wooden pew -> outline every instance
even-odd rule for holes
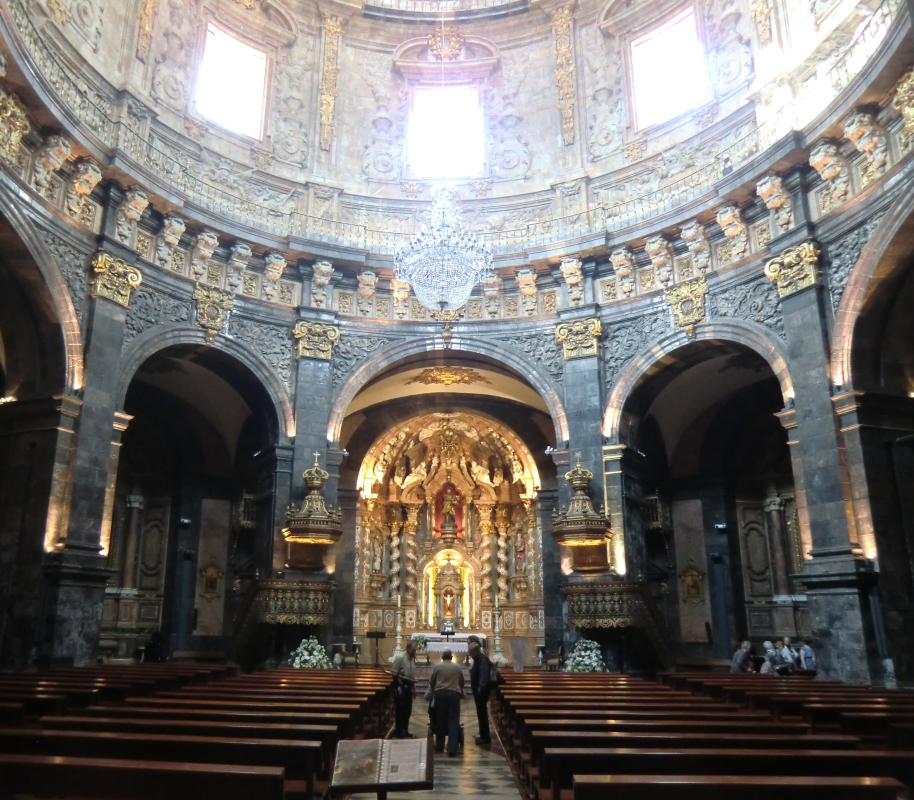
[[[0,725],[17,725],[22,722],[24,715],[24,704],[15,702],[4,702],[0,704]]]
[[[754,776],[750,779],[736,775],[714,776],[693,776],[689,775],[667,776],[606,775],[575,777],[573,800],[605,800],[609,795],[615,800],[642,800],[646,797],[656,796],[668,800],[731,800],[735,795],[744,800],[769,800],[773,795],[783,800],[896,800],[906,787],[894,779],[863,777],[810,777]]]
[[[872,741],[886,743],[891,740],[891,729],[893,725],[909,723],[914,724],[914,710],[909,711],[865,712],[841,713],[840,718],[841,733],[857,736],[866,741]]]
[[[688,774],[697,775],[762,775],[846,777],[864,776],[889,777],[909,786],[914,785],[914,752],[888,751],[783,750],[779,749],[606,749],[582,750],[575,748],[545,748],[542,764],[540,800],[571,800],[574,776],[607,774],[666,775]]]
[[[119,800],[127,796],[133,800],[198,800],[203,797],[217,797],[224,800],[284,800],[284,773],[282,768],[104,759],[50,756],[0,754],[0,800],[11,800],[17,795],[90,797],[100,800]]]
[[[186,736],[155,734],[132,734],[128,736],[113,732],[21,729],[0,729],[0,751],[7,753],[90,758],[102,753],[108,758],[151,761],[178,761],[215,764],[226,762],[251,766],[270,766],[285,769],[286,796],[300,800],[312,800],[321,754],[321,742],[315,741]]]
[[[844,704],[836,702],[833,703],[807,703],[803,705],[803,718],[808,721],[814,732],[821,732],[828,728],[840,729],[842,714],[873,712],[892,713],[903,712],[914,714],[914,704],[900,703]]]

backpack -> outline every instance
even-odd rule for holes
[[[490,686],[499,686],[504,685],[506,681],[500,672],[496,663],[490,660]]]

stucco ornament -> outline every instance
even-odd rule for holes
[[[522,267],[517,269],[515,274],[519,292],[521,295],[521,303],[524,313],[528,316],[532,316],[536,313],[537,299],[537,289],[536,282],[537,278],[535,270],[530,267]]]
[[[207,265],[218,245],[218,237],[215,231],[208,229],[203,229],[194,238],[191,251],[191,274],[196,281],[203,281],[207,273]]]
[[[750,7],[750,15],[752,19],[760,44],[768,44],[773,41],[772,26],[772,11],[771,0],[751,0]]]
[[[555,58],[555,80],[558,96],[557,106],[560,112],[563,141],[565,146],[573,144],[575,139],[574,118],[574,110],[576,102],[574,46],[573,31],[573,5],[567,5],[554,9],[550,12],[554,36]]]
[[[372,301],[375,294],[378,280],[377,273],[371,270],[365,269],[360,272],[358,276],[358,308],[360,313],[364,316],[370,315],[372,310]]]
[[[767,208],[774,211],[778,229],[778,233],[784,233],[794,227],[794,210],[792,198],[784,188],[782,178],[776,174],[770,173],[760,180],[757,186],[757,194],[764,202]]]
[[[166,215],[163,221],[162,228],[156,239],[156,252],[155,259],[158,266],[165,268],[170,268],[175,249],[178,245],[182,236],[185,232],[186,224],[183,218],[176,214],[171,213]]]
[[[634,277],[635,265],[634,257],[630,249],[626,247],[621,247],[613,250],[610,257],[613,268],[619,280],[618,291],[625,297],[632,295],[635,289],[635,279]]]
[[[673,281],[673,250],[669,242],[663,237],[659,235],[648,238],[645,244],[645,250],[654,268],[656,281],[661,287],[668,287]]]
[[[138,223],[149,204],[149,197],[147,192],[138,186],[133,186],[126,190],[123,200],[117,210],[115,221],[115,235],[118,241],[129,245],[134,239]]]
[[[184,112],[190,99],[191,71],[194,58],[194,46],[197,40],[197,22],[200,18],[199,0],[163,0],[165,23],[161,33],[157,35],[158,47],[155,57],[155,66],[152,73],[151,94],[154,100],[178,112]]]
[[[565,281],[570,305],[575,306],[579,305],[584,299],[584,287],[582,263],[578,258],[568,258],[563,258],[560,265],[562,275]]]
[[[718,210],[716,216],[718,222],[724,234],[732,243],[732,260],[737,261],[741,259],[747,254],[748,242],[748,233],[746,225],[743,221],[739,207],[733,203],[727,203]]]
[[[706,274],[711,269],[711,251],[705,227],[697,220],[693,220],[681,228],[680,234],[687,246],[692,260],[692,265],[695,272],[700,275]]]
[[[0,86],[0,158],[14,164],[18,159],[22,138],[28,134],[31,129],[26,110],[17,95],[7,92]]]
[[[394,120],[390,112],[390,102],[392,91],[392,60],[387,57],[366,59],[363,69],[363,74],[372,92],[376,105],[376,110],[371,123],[372,131],[372,142],[365,146],[362,162],[363,175],[370,180],[398,180],[400,173],[400,149],[397,139]]]
[[[491,319],[497,317],[500,309],[500,294],[502,287],[502,281],[498,274],[493,271],[488,273],[483,279],[482,283],[486,312]]]
[[[85,206],[86,200],[101,180],[102,176],[101,167],[97,162],[90,158],[81,158],[75,163],[73,173],[67,184],[65,199],[65,205],[67,213],[72,219],[78,220]]]
[[[311,112],[304,100],[310,92],[310,78],[314,65],[314,40],[301,32],[293,47],[284,49],[276,64],[275,79],[276,86],[273,119],[273,155],[304,167],[308,161],[309,132]]]
[[[623,135],[625,119],[625,107],[622,93],[621,68],[621,56],[613,37],[606,37],[597,26],[589,26],[581,30],[582,54],[588,69],[584,75],[587,88],[587,107],[588,115],[587,144],[590,160],[595,161],[621,149],[623,145]]]
[[[502,55],[501,70],[501,93],[494,91],[489,94],[490,118],[494,121],[491,127],[491,153],[492,157],[491,170],[494,177],[501,179],[514,179],[526,177],[530,170],[532,162],[530,151],[520,129],[523,118],[514,106],[522,84],[531,67],[529,55],[525,50],[519,49]]]
[[[275,301],[278,289],[278,283],[283,273],[287,263],[285,256],[281,253],[277,251],[269,251],[264,256],[264,280],[262,284],[262,292],[264,297],[271,302]]]
[[[319,261],[312,264],[311,297],[311,306],[317,308],[327,308],[328,287],[333,274],[333,267],[332,263],[324,261]]]
[[[905,153],[914,146],[914,69],[910,69],[903,75],[896,85],[892,105],[902,116],[903,127],[902,132],[902,146]]]
[[[858,151],[864,154],[867,164],[862,176],[864,185],[882,176],[885,172],[888,165],[888,135],[884,128],[879,124],[871,113],[856,111],[846,120],[844,133],[845,137],[852,141]]]
[[[778,294],[782,299],[819,283],[821,279],[820,260],[820,246],[813,240],[809,239],[798,245],[788,249],[775,258],[767,262],[764,269],[764,275],[777,284]]]
[[[338,94],[338,85],[339,67],[337,67],[340,37],[343,25],[343,21],[335,15],[326,15],[323,20],[324,42],[324,57],[319,99],[320,135],[320,147],[324,150],[329,150],[335,133],[334,123],[335,101]]]
[[[391,281],[391,288],[393,299],[395,315],[402,320],[408,314],[408,302],[411,290],[410,284],[406,281],[394,277]]]
[[[829,140],[824,140],[818,144],[810,151],[809,162],[819,175],[822,180],[826,182],[827,187],[822,198],[822,211],[826,213],[844,202],[849,197],[850,189],[850,173],[848,163],[840,151],[839,144]]]
[[[129,307],[132,292],[142,284],[142,275],[138,269],[104,251],[99,251],[94,256],[92,262],[93,279],[91,285],[91,296],[105,298],[125,307]]]
[[[32,180],[32,185],[40,194],[45,195],[52,185],[53,174],[64,164],[71,155],[72,145],[68,138],[60,134],[47,137],[35,153]]]
[[[237,242],[230,248],[228,266],[226,278],[226,284],[229,290],[237,294],[241,293],[243,289],[243,278],[245,270],[252,253],[250,246],[243,242]]]

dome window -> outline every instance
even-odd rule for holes
[[[198,72],[195,99],[196,111],[212,123],[232,132],[261,140],[264,114],[267,65],[267,53],[246,44],[209,23],[207,27],[203,56]]]
[[[482,173],[485,162],[485,140],[484,119],[477,86],[443,86],[439,87],[419,87],[415,89],[409,116],[407,149],[410,175],[417,177],[434,179],[473,177]]]
[[[631,43],[631,59],[634,102],[637,127],[641,129],[666,122],[686,112],[703,105],[711,99],[706,63],[696,24],[694,9],[690,7]]]

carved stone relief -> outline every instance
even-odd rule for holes
[[[358,276],[358,309],[360,314],[364,316],[370,315],[372,310],[372,303],[376,290],[378,278],[377,273],[368,269],[363,269]]]
[[[521,352],[546,371],[556,383],[562,384],[564,375],[564,361],[562,349],[552,330],[548,329],[538,333],[525,336],[517,336],[502,340],[510,347]]]
[[[747,31],[748,20],[744,20],[736,0],[712,0],[702,6],[709,43],[709,63],[712,83],[716,97],[725,96],[750,83],[754,77],[753,57]]]
[[[410,284],[406,281],[395,278],[391,280],[391,288],[393,300],[393,304],[395,315],[402,320],[408,312],[408,301],[411,289]]]
[[[370,180],[399,180],[401,169],[400,148],[395,129],[395,122],[390,112],[391,96],[393,92],[392,58],[379,55],[371,58],[366,58],[363,68],[363,75],[370,88],[376,104],[376,110],[371,123],[372,133],[371,143],[366,145],[362,161],[363,174]]]
[[[333,355],[332,372],[332,386],[335,388],[344,382],[347,377],[360,363],[392,341],[387,338],[376,336],[346,333],[336,344]]]
[[[526,141],[523,137],[520,128],[523,118],[518,112],[515,106],[518,93],[530,68],[530,58],[526,50],[519,48],[502,54],[500,81],[500,92],[496,87],[490,90],[488,99],[490,126],[490,160],[492,176],[501,179],[517,179],[526,177],[530,172],[532,160]]]
[[[312,264],[311,296],[311,306],[317,308],[327,308],[328,287],[333,275],[333,267],[330,262],[323,261]]]
[[[33,165],[32,185],[43,197],[52,187],[52,181],[53,175],[65,162],[71,155],[72,144],[68,138],[62,135],[52,135],[43,141],[35,153]]]
[[[142,284],[142,275],[138,269],[104,251],[100,250],[94,256],[92,262],[93,279],[90,285],[90,292],[92,297],[102,297],[125,307],[129,308],[132,292]]]
[[[615,39],[605,37],[597,26],[593,25],[581,32],[583,56],[588,67],[585,77],[588,116],[587,145],[591,161],[596,161],[620,150],[623,145],[623,134],[625,123],[625,107],[622,89],[622,74],[620,50],[615,45]]]
[[[599,341],[602,331],[601,321],[597,318],[583,320],[559,324],[555,330],[556,340],[562,344],[564,360],[568,360],[596,356],[599,350]]]
[[[137,336],[146,330],[158,324],[169,323],[188,323],[191,317],[192,309],[189,299],[177,298],[149,286],[143,286],[134,294],[127,314],[124,341],[125,346]]]
[[[66,284],[78,318],[82,322],[88,288],[88,275],[87,270],[88,254],[79,250],[49,231],[39,227],[40,233],[45,244],[51,253]]]
[[[343,21],[337,15],[324,15],[323,23],[324,39],[324,55],[319,98],[320,134],[320,148],[329,151],[335,131],[334,124],[335,102],[338,92],[338,80],[339,72],[338,61],[339,43],[343,25]]]
[[[629,297],[635,292],[635,264],[634,257],[630,249],[626,247],[621,247],[612,251],[610,258],[614,270],[618,278],[618,282],[617,291],[624,297]]]
[[[816,241],[808,240],[796,246],[789,248],[765,264],[764,273],[767,278],[777,284],[778,293],[781,298],[786,297],[808,288],[820,282],[821,274],[819,257],[820,249]]]
[[[673,283],[673,250],[669,242],[663,237],[658,235],[646,239],[645,250],[654,268],[656,283],[665,288]]]
[[[614,385],[619,374],[626,365],[647,347],[672,331],[672,317],[668,309],[664,307],[662,311],[624,321],[608,327],[604,338],[603,351],[606,385],[610,391]]]
[[[218,237],[215,231],[208,229],[203,229],[194,238],[191,250],[191,259],[190,264],[191,274],[196,281],[203,281],[207,276],[207,265],[218,245]]]
[[[711,255],[710,246],[704,226],[698,220],[693,220],[682,227],[680,233],[689,250],[693,270],[699,275],[703,275],[710,271],[711,265]]]
[[[228,289],[236,294],[242,293],[243,289],[243,276],[249,260],[252,254],[250,246],[242,242],[237,242],[230,249],[226,280],[226,284]]]
[[[30,132],[31,126],[28,120],[27,111],[16,94],[9,93],[0,86],[0,157],[12,164],[16,163],[19,159],[21,139]]]
[[[850,189],[850,173],[847,161],[840,152],[839,145],[832,141],[824,140],[815,146],[810,152],[809,163],[816,170],[820,177],[827,185],[821,200],[822,213],[826,213],[844,202],[849,197]]]
[[[305,98],[310,96],[310,82],[313,74],[314,60],[314,40],[310,37],[300,34],[292,48],[285,49],[276,64],[275,75],[276,90],[274,97],[273,122],[273,153],[276,157],[304,167],[308,163],[309,143],[308,130],[310,123],[310,111],[305,102]]]
[[[168,0],[164,5],[164,26],[157,35],[158,46],[151,82],[151,94],[154,100],[178,112],[184,112],[190,98],[191,75],[198,22],[201,18],[198,0]]]
[[[102,178],[101,167],[97,162],[90,158],[81,158],[75,163],[73,172],[67,184],[65,199],[65,208],[70,219],[79,220],[84,208],[87,199]]]
[[[494,272],[490,272],[483,278],[483,292],[485,300],[485,306],[486,312],[491,319],[497,317],[500,309],[500,301],[499,297],[502,289],[502,279]]]
[[[576,102],[574,42],[573,33],[573,4],[552,9],[550,13],[554,37],[555,57],[555,82],[558,94],[557,106],[560,112],[563,142],[565,146],[573,144],[575,139],[574,110]]]
[[[528,316],[532,316],[536,313],[537,305],[537,296],[538,292],[536,283],[537,279],[536,273],[534,269],[530,267],[521,267],[516,270],[515,275],[519,291],[521,295],[521,303],[524,313]]]
[[[744,320],[750,320],[773,330],[781,339],[785,339],[783,318],[779,299],[776,288],[769,280],[762,278],[757,279],[724,289],[711,295],[709,299],[709,315],[712,320],[719,318],[732,318]]]
[[[867,165],[863,172],[863,184],[867,185],[884,174],[888,165],[888,136],[886,130],[878,123],[873,115],[867,112],[856,111],[846,120],[844,133],[845,137],[852,141],[859,152],[863,153],[866,159]]]
[[[914,145],[914,68],[904,73],[895,86],[892,107],[902,115],[902,152],[908,152]]]
[[[156,239],[156,249],[155,260],[157,265],[166,269],[170,269],[175,251],[185,230],[186,224],[183,218],[173,213],[164,216],[162,228]]]
[[[761,44],[768,44],[773,41],[772,24],[772,16],[773,10],[771,4],[771,0],[751,0],[750,7],[750,14],[758,39]]]
[[[582,262],[578,259],[570,257],[562,258],[560,269],[566,285],[569,303],[572,306],[577,306],[584,300],[584,286],[582,266]]]
[[[774,211],[779,234],[784,233],[794,227],[794,211],[792,197],[783,187],[783,181],[781,177],[770,172],[760,180],[757,186],[757,194],[764,201],[767,208]]]
[[[716,218],[725,236],[729,239],[731,248],[731,261],[737,261],[747,255],[748,245],[748,234],[746,225],[743,221],[739,207],[733,203],[729,203],[717,210]]]
[[[845,288],[852,272],[866,244],[885,215],[885,210],[873,215],[862,225],[833,242],[827,244],[826,272],[829,292],[833,309],[837,310]]]
[[[133,242],[136,232],[138,223],[149,203],[149,197],[146,191],[138,186],[134,186],[126,190],[124,198],[117,210],[115,221],[115,236],[121,243],[129,245]]]
[[[230,321],[229,334],[263,357],[280,379],[287,391],[291,391],[291,364],[292,356],[288,328],[259,322],[249,319],[233,316]]]
[[[283,273],[287,263],[285,257],[282,253],[275,251],[269,251],[264,256],[264,280],[261,288],[264,298],[271,302],[275,301],[279,287],[279,281]]]

